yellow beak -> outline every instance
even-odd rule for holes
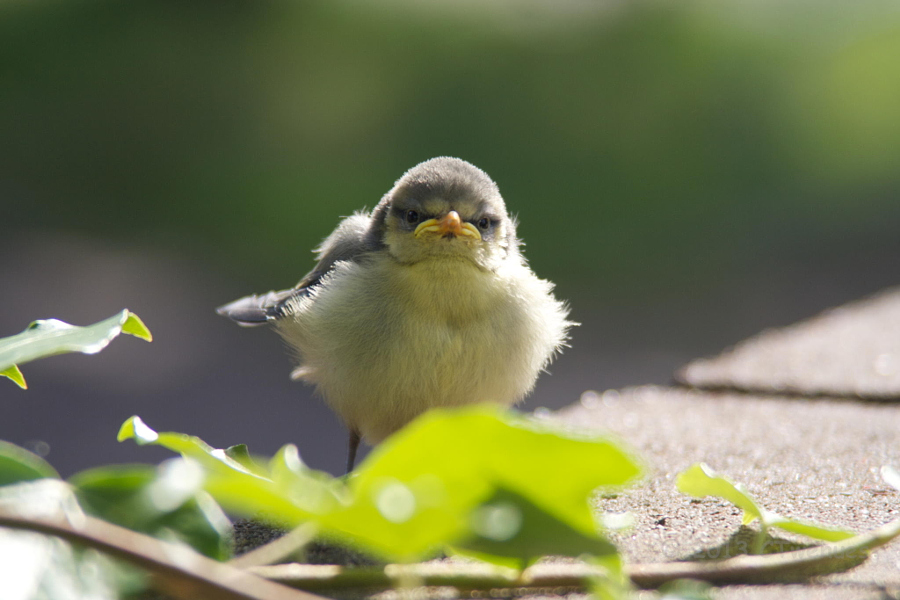
[[[459,215],[456,211],[451,211],[439,219],[429,219],[419,224],[415,230],[414,234],[417,238],[426,233],[432,233],[436,234],[440,237],[451,237],[460,236],[481,239],[481,234],[475,226],[467,222],[462,222]]]

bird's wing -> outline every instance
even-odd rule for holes
[[[251,295],[229,303],[216,309],[217,313],[233,320],[240,325],[248,327],[262,325],[281,316],[284,303],[298,294],[299,290],[295,288],[276,292],[272,291],[262,295]]]
[[[243,326],[254,326],[261,325],[285,316],[287,303],[297,298],[306,296],[339,261],[352,261],[364,254],[377,249],[378,244],[369,233],[371,220],[368,214],[359,213],[344,219],[338,227],[316,250],[318,261],[315,267],[292,289],[245,297],[218,308],[217,313],[233,320]]]

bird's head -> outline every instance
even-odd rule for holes
[[[493,271],[501,261],[518,252],[514,223],[507,213],[505,204],[496,185],[487,174],[468,162],[456,158],[438,157],[424,162],[412,168],[400,178],[375,209],[373,216],[382,242],[398,261],[409,264],[432,259],[470,260],[480,267]]]

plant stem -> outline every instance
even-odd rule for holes
[[[401,577],[416,576],[423,586],[451,586],[461,590],[477,590],[520,587],[541,588],[573,587],[583,589],[589,587],[593,579],[603,573],[601,569],[585,564],[538,564],[522,572],[481,564],[426,563],[409,565],[389,565],[383,568],[350,568],[333,565],[308,565],[292,564],[250,568],[252,573],[302,589],[315,590],[357,588],[390,588],[396,586]],[[673,580],[686,578],[700,580],[715,584],[758,584],[804,580],[813,576],[845,571],[863,562],[867,551],[885,544],[900,535],[900,519],[868,533],[841,541],[784,553],[765,555],[744,555],[720,561],[700,562],[679,562],[626,565],[625,572],[635,585],[644,588],[655,588]]]
[[[27,518],[0,511],[0,526],[54,535],[74,543],[94,548],[147,570],[155,577],[160,588],[175,597],[187,600],[325,600],[320,596],[289,588],[280,583],[303,589],[391,588],[411,579],[424,586],[451,586],[461,590],[481,590],[507,588],[587,588],[603,571],[597,567],[582,563],[539,564],[522,571],[485,564],[430,563],[364,568],[349,568],[336,565],[310,565],[290,564],[239,569],[207,558],[186,547],[168,543],[89,517],[79,527],[65,522]],[[801,580],[809,577],[848,570],[865,560],[866,552],[890,542],[900,534],[899,519],[870,532],[841,541],[784,553],[765,555],[745,555],[720,561],[643,564],[625,566],[626,575],[639,587],[654,588],[673,580],[689,578],[716,584],[758,584]]]
[[[187,546],[168,543],[88,516],[77,525],[60,520],[50,520],[30,518],[6,511],[0,510],[0,526],[14,529],[27,530],[55,536],[76,544],[93,548],[147,570],[153,577],[157,586],[173,597],[185,600],[325,600],[318,596],[282,585],[200,555]]]

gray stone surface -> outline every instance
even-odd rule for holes
[[[869,530],[900,517],[900,495],[880,480],[879,469],[884,464],[900,467],[900,405],[852,402],[832,399],[802,399],[705,392],[645,386],[614,392],[584,394],[581,403],[547,417],[577,428],[609,434],[626,442],[647,462],[647,482],[612,498],[598,498],[598,507],[609,512],[631,511],[637,520],[633,530],[614,537],[630,562],[658,562],[699,556],[726,557],[730,539],[741,529],[740,511],[727,502],[714,499],[694,500],[675,491],[675,475],[700,460],[734,481],[743,483],[764,507],[782,515],[860,531]],[[738,586],[717,589],[715,597],[756,599],[783,598],[900,598],[900,542],[878,550],[864,564],[848,572],[803,585]],[[784,543],[804,541],[799,537],[778,534]]]
[[[788,393],[802,395],[850,396],[875,399],[900,400],[900,288],[892,288],[870,298],[832,309],[806,321],[780,329],[766,331],[713,358],[694,360],[676,374],[676,381],[692,387],[708,389],[730,389],[766,393]]]

